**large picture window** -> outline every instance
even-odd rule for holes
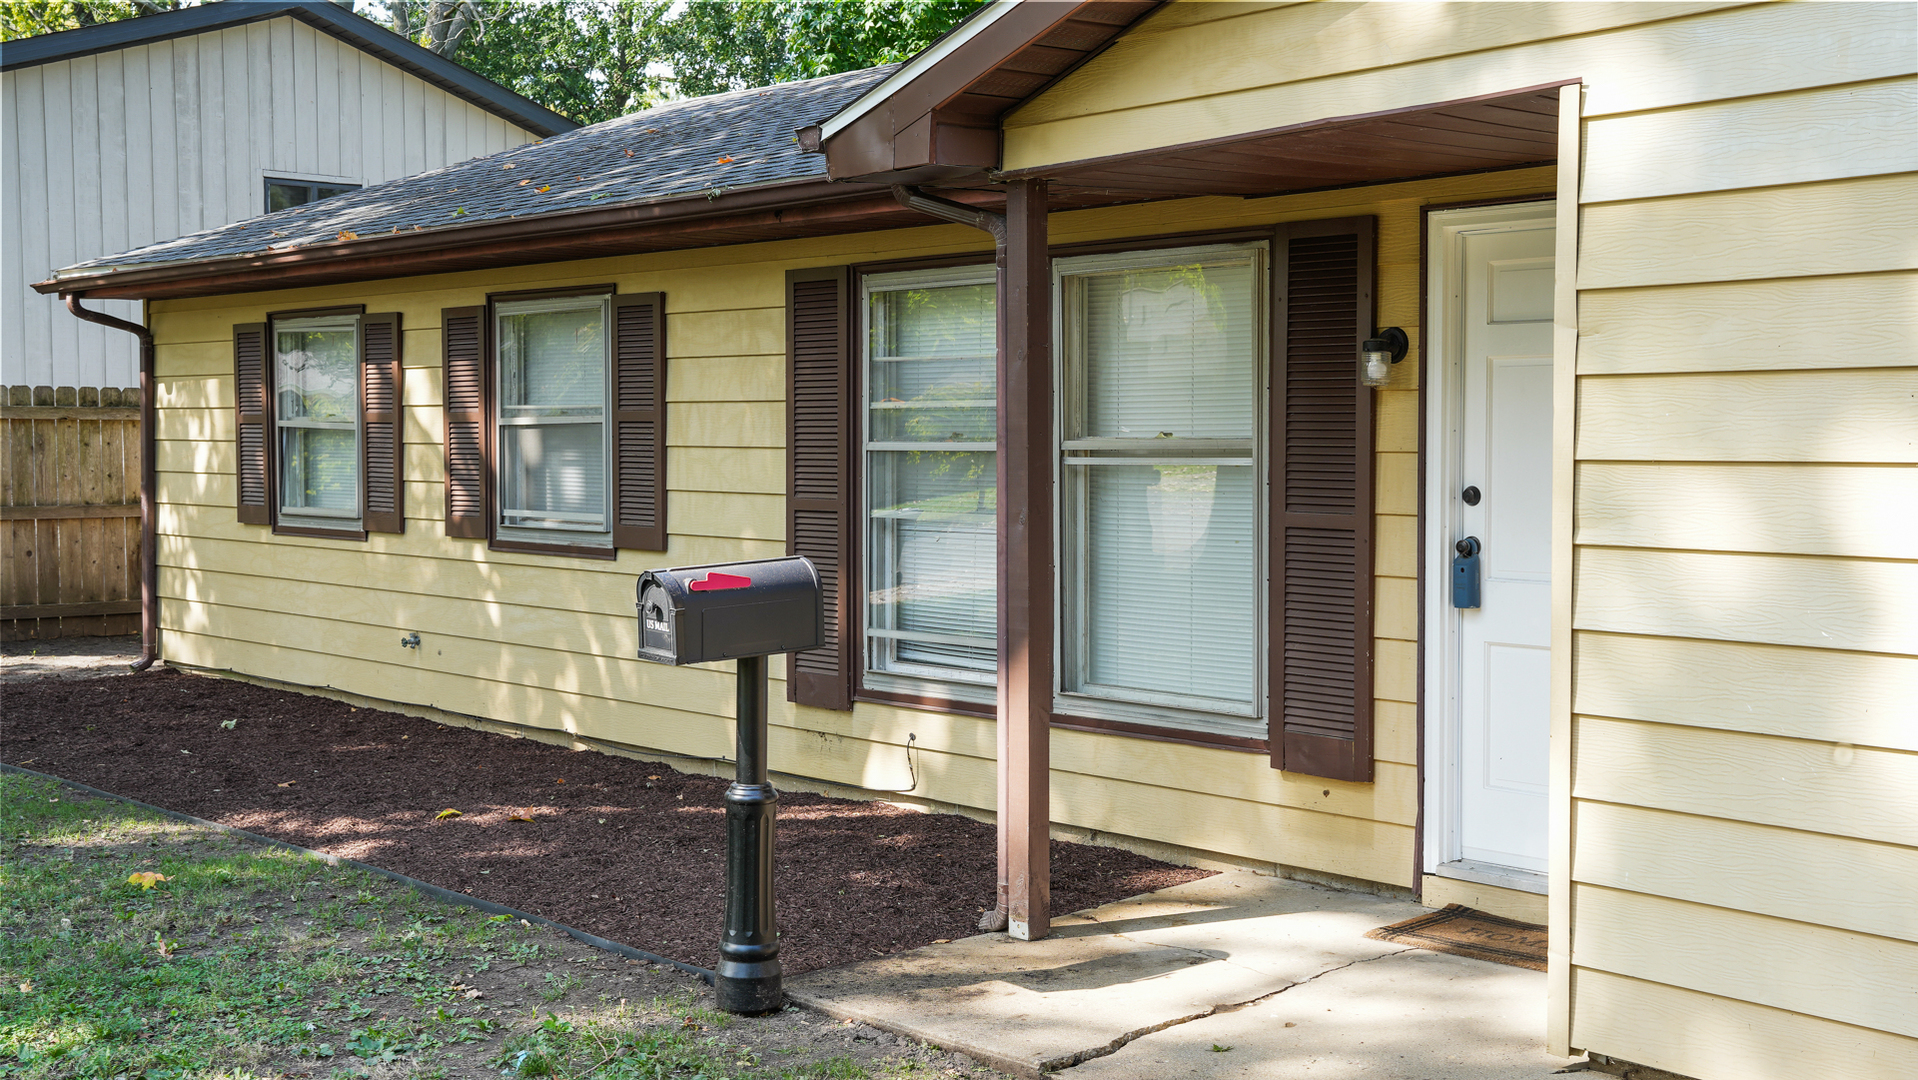
[[[352,315],[277,320],[272,324],[274,408],[276,432],[278,519],[282,524],[358,530],[361,516],[359,317]]]
[[[912,690],[917,683],[937,683],[936,692],[964,697],[983,695],[996,678],[996,309],[993,270],[989,267],[869,276],[864,280],[864,478],[865,482],[864,617],[867,686]]]
[[[607,401],[609,297],[586,297],[500,302],[496,307],[497,376],[498,530],[499,536],[588,545],[610,545]]]
[[[1238,245],[1063,259],[1057,265],[1060,310],[1061,712],[1262,739],[1261,672],[1264,579],[1260,521],[1265,247]]]

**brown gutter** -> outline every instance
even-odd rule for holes
[[[870,215],[876,209],[899,211],[883,188],[810,179],[766,185],[712,196],[695,195],[655,203],[490,221],[469,226],[412,231],[157,266],[105,269],[89,275],[50,279],[32,285],[37,292],[105,298],[171,298],[241,292],[606,255],[634,248],[633,243],[733,229],[764,230],[772,240],[781,234],[812,235],[803,228]]]
[[[142,650],[140,659],[131,666],[134,671],[144,671],[159,660],[159,599],[157,587],[157,537],[156,514],[157,471],[156,452],[155,347],[153,335],[147,327],[82,307],[78,296],[68,296],[67,308],[80,319],[136,335],[140,343],[141,470],[140,475],[141,541],[141,606]]]

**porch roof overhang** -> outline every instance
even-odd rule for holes
[[[1208,140],[994,173],[994,181],[1046,179],[1061,197],[1082,203],[1216,196],[1259,197],[1306,191],[1554,163],[1558,154],[1559,88],[1579,80],[1568,79],[1508,91],[1364,114],[1328,118]]]
[[[801,146],[824,153],[830,179],[913,185],[945,185],[982,178],[1001,163],[1000,126],[1003,116],[1098,53],[1165,0],[1080,0],[1040,2],[1002,0],[984,9],[830,119],[799,131]]]

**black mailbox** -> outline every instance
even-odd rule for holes
[[[823,614],[820,578],[813,564],[802,556],[771,560],[654,570],[643,573],[637,583],[641,659],[679,665],[806,650],[823,644]]]

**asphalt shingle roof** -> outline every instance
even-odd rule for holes
[[[390,234],[462,227],[487,222],[652,202],[826,176],[824,156],[800,151],[794,131],[828,118],[892,72],[896,64],[826,77],[673,102],[494,154],[236,223],[73,265],[59,273],[202,261]]]

